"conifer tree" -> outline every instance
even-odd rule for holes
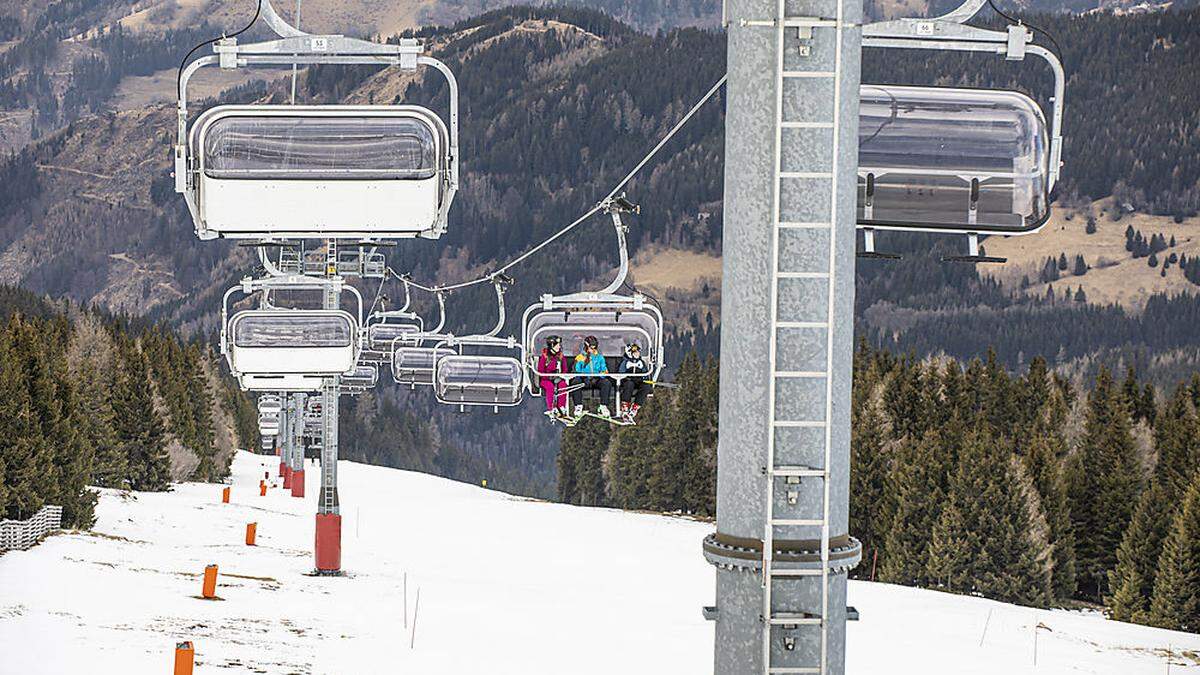
[[[1114,620],[1143,623],[1147,621],[1150,602],[1154,586],[1158,562],[1174,509],[1165,500],[1166,490],[1156,480],[1142,495],[1135,513],[1118,550],[1116,567],[1109,573],[1109,586],[1113,594],[1105,600],[1111,616]]]
[[[879,553],[889,526],[883,522],[885,490],[889,469],[888,457],[885,453],[884,417],[877,403],[867,400],[860,409],[852,410],[850,478],[850,531],[862,542],[864,563],[869,566],[873,558]]]
[[[1116,565],[1116,552],[1137,503],[1142,481],[1141,469],[1131,433],[1131,423],[1124,397],[1117,390],[1110,372],[1102,366],[1093,389],[1089,394],[1084,433],[1079,449],[1071,463],[1069,496],[1076,543],[1076,557],[1080,591],[1086,598],[1099,599],[1106,593],[1107,572]]]
[[[155,407],[147,361],[132,340],[124,339],[119,348],[121,368],[113,398],[113,425],[118,443],[127,458],[130,489],[146,491],[159,491],[168,488],[170,477],[170,464],[165,447],[165,431],[162,419]]]
[[[563,502],[587,506],[597,506],[606,505],[602,461],[608,446],[610,425],[606,422],[585,416],[575,427],[565,430],[562,441],[559,459],[559,499]]]
[[[990,438],[985,428],[979,428],[966,436],[959,452],[959,461],[950,482],[945,505],[933,529],[926,572],[932,582],[953,591],[965,593],[978,593],[1004,601],[1038,605],[1046,604],[1050,586],[1049,572],[1038,563],[1036,550],[1030,535],[1030,524],[1021,493],[1008,460],[1011,454]]]
[[[715,488],[719,389],[718,376],[719,369],[714,361],[710,360],[695,373],[695,394],[690,393],[693,387],[681,388],[675,407],[680,408],[686,424],[692,425],[692,432],[683,474],[683,507],[688,513],[715,516]],[[687,399],[694,396],[695,400],[691,402]],[[692,404],[696,408],[688,409]]]
[[[41,417],[36,407],[31,390],[30,371],[36,367],[37,356],[31,352],[31,342],[23,339],[24,321],[21,316],[14,314],[0,333],[0,409],[6,413],[0,416],[0,461],[5,467],[3,482],[7,488],[6,518],[22,520],[31,516],[46,503],[46,499],[53,491],[55,477],[54,452],[41,428]]]
[[[1150,609],[1150,622],[1154,625],[1165,628],[1200,633],[1200,474],[1196,475],[1189,488],[1179,509],[1172,522],[1159,562]]]
[[[1065,480],[1058,458],[1065,444],[1054,425],[1039,426],[1032,438],[1024,458],[1026,470],[1038,495],[1048,529],[1051,593],[1052,599],[1059,601],[1069,600],[1074,596],[1076,584],[1075,540],[1071,525]]]
[[[1156,419],[1154,429],[1154,442],[1158,457],[1153,478],[1164,486],[1163,502],[1168,503],[1178,503],[1200,464],[1200,422],[1186,386],[1180,386]]]
[[[891,515],[883,549],[887,552],[880,560],[880,580],[909,585],[922,585],[930,580],[927,571],[927,559],[932,531],[940,516],[946,490],[946,453],[942,439],[936,430],[930,430],[920,439],[905,438],[900,444],[895,463],[888,482],[888,489],[895,501],[895,512]]]
[[[625,509],[650,509],[648,481],[653,471],[652,458],[658,445],[662,443],[667,416],[672,406],[672,391],[664,388],[658,390],[639,413],[636,426],[623,428],[616,432],[605,466],[605,476],[610,503],[614,506]],[[572,474],[562,475],[560,465],[559,484],[561,489],[565,478],[570,479]]]

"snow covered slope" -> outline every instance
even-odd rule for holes
[[[176,640],[195,641],[198,673],[711,673],[712,627],[701,618],[700,607],[712,600],[712,571],[700,556],[700,540],[712,525],[676,518],[540,503],[420,474],[347,463],[340,464],[345,578],[310,577],[317,471],[308,471],[307,499],[293,499],[276,487],[260,498],[256,485],[265,472],[275,475],[276,459],[242,453],[235,457],[232,504],[220,504],[220,486],[184,483],[168,494],[103,494],[95,532],[56,536],[30,551],[0,556],[0,673],[168,673]],[[1175,650],[1170,673],[1200,672],[1200,637],[1106,621],[1099,616],[1035,610],[979,599],[856,581],[849,592],[863,619],[849,627],[849,672],[855,675],[882,673],[1112,673],[1166,673],[1168,648]],[[198,600],[202,568],[209,563],[220,564],[219,601]],[[246,522],[258,522],[258,547],[243,545]]]

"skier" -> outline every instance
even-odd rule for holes
[[[611,416],[607,404],[612,396],[612,384],[608,377],[577,377],[572,382],[577,386],[571,393],[571,398],[574,404],[574,417],[579,418],[584,414],[583,399],[585,390],[598,390],[600,397],[600,403],[598,407],[598,414],[603,417]],[[583,344],[583,350],[575,357],[574,368],[575,373],[596,375],[608,373],[607,363],[604,356],[599,353],[598,341],[595,336],[590,335],[585,337]]]
[[[642,405],[644,405],[651,386],[643,375],[649,373],[649,366],[641,354],[640,345],[636,342],[632,342],[625,347],[624,356],[618,369],[619,374],[642,374],[636,377],[628,377],[621,379],[619,389],[621,402],[619,413],[622,419],[632,424]]]
[[[549,373],[558,373],[565,374],[571,371],[567,357],[562,353],[561,338],[555,334],[546,338],[546,346],[542,351],[537,364],[537,370],[541,375],[539,381],[540,388],[545,396],[546,408],[546,414],[551,417],[560,418],[567,416],[567,395],[564,391],[567,387],[567,378],[545,375]]]

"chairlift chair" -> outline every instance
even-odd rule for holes
[[[350,373],[342,375],[339,381],[340,385],[347,388],[366,389],[374,388],[378,381],[378,370],[376,366],[360,364],[353,369]]]
[[[522,344],[524,353],[527,387],[533,396],[539,392],[541,378],[564,378],[563,374],[539,372],[537,368],[538,358],[547,337],[554,335],[562,338],[563,352],[569,359],[574,355],[569,350],[581,344],[586,336],[596,336],[600,352],[606,359],[609,372],[604,374],[570,373],[565,379],[583,379],[606,378],[613,382],[619,409],[619,384],[628,377],[643,378],[652,382],[657,380],[664,366],[664,320],[660,309],[641,293],[622,295],[616,292],[624,285],[628,270],[628,259],[625,237],[626,229],[620,217],[621,213],[636,212],[638,208],[621,198],[605,205],[616,228],[620,257],[620,265],[615,279],[605,288],[596,292],[583,292],[559,296],[548,294],[542,296],[539,302],[528,307],[522,317]],[[650,369],[646,374],[626,375],[617,372],[626,345],[638,343]],[[609,420],[616,424],[623,424],[617,417]]]
[[[458,187],[458,94],[456,78],[444,63],[423,54],[424,46],[416,39],[403,38],[395,44],[384,44],[337,35],[312,36],[284,23],[267,0],[262,0],[262,16],[281,39],[242,45],[233,37],[215,41],[214,54],[200,57],[184,68],[179,77],[177,138],[175,148],[175,191],[184,195],[200,239],[229,238],[339,237],[372,239],[411,237],[438,238],[445,230],[448,211]],[[201,68],[216,65],[222,69],[308,65],[314,64],[354,64],[391,65],[409,71],[431,66],[445,77],[449,90],[449,113],[445,121],[429,109],[411,105],[220,105],[205,112],[189,126],[187,96],[189,79]]]
[[[497,303],[497,321],[488,332],[469,336],[448,336],[433,348],[451,350],[451,354],[434,359],[433,383],[437,400],[442,403],[456,405],[463,409],[467,406],[489,406],[498,412],[499,408],[519,405],[523,395],[524,374],[521,344],[513,337],[498,337],[506,321],[505,286],[514,282],[501,272],[491,276]]]
[[[967,0],[956,9],[934,18],[902,18],[863,26],[863,47],[969,52],[1002,56],[1006,61],[1023,61],[1028,54],[1040,58],[1050,66],[1054,79],[1049,116],[1028,96],[1010,91],[863,84],[861,91],[858,190],[858,227],[873,235],[874,230],[911,230],[967,234],[970,254],[954,258],[975,263],[999,261],[978,254],[979,234],[1019,235],[1038,231],[1048,219],[1050,195],[1061,172],[1065,73],[1057,55],[1034,42],[1030,28],[1018,23],[999,31],[966,24],[989,0]],[[875,254],[872,236],[866,237],[867,254]]]
[[[486,335],[461,337],[450,337],[435,348],[452,351],[434,362],[434,389],[437,400],[442,403],[463,406],[490,406],[494,408],[515,406],[521,402],[524,391],[524,378],[523,357],[482,353],[462,353],[466,350],[524,354],[519,342],[512,338],[503,338]]]
[[[362,297],[352,286],[344,285],[340,279],[322,279],[293,275],[284,275],[257,279],[247,278],[224,294],[222,305],[221,349],[233,374],[240,378],[243,389],[275,392],[290,391],[315,391],[322,387],[324,377],[349,373],[357,363],[360,347],[359,329],[362,311]],[[284,309],[271,307],[267,301],[270,293],[278,290],[347,290],[357,302],[357,314],[338,309]],[[262,293],[263,307],[240,311],[229,317],[230,297],[239,292],[245,294]]]

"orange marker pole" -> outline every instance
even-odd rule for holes
[[[204,573],[202,591],[202,596],[206,599],[216,598],[215,593],[218,571],[218,567],[215,563],[205,567]]]
[[[256,541],[256,531],[257,523],[248,523],[246,526],[245,542],[247,546],[254,546]]]
[[[230,503],[231,488],[226,486],[222,491],[222,503]]]
[[[260,496],[265,496],[267,492],[267,486],[265,482],[261,481],[260,482]]]
[[[174,670],[174,675],[193,675],[194,661],[194,649],[193,644],[189,641],[177,643],[175,651]]]

